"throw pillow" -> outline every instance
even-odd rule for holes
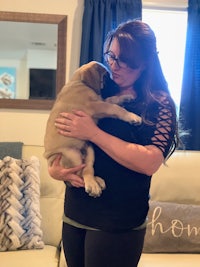
[[[40,227],[41,223],[40,206],[40,188],[39,165],[39,158],[33,157],[27,160],[21,159],[16,159],[8,156],[0,160],[0,236],[0,251],[26,249],[35,249],[43,248],[44,244],[42,240],[42,231]]]
[[[0,142],[0,159],[2,159],[7,156],[9,156],[15,158],[21,158],[22,154],[22,149],[23,143],[21,142]]]
[[[143,252],[148,253],[170,253],[168,252],[177,253],[181,252],[188,253],[195,253],[200,252],[200,206],[196,205],[190,205],[173,203],[163,202],[150,201],[150,207],[148,215],[147,231],[145,239]]]

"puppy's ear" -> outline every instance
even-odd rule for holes
[[[88,86],[96,91],[99,91],[103,86],[103,77],[107,71],[107,70],[104,65],[95,61],[93,61],[86,64],[81,67],[80,76],[81,74],[81,81],[85,83]]]

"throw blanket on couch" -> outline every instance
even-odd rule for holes
[[[0,160],[0,251],[23,249],[43,248],[44,244],[42,240],[42,231],[40,227],[41,223],[40,206],[39,207],[40,191],[39,166],[39,159],[32,156],[30,160],[16,159],[8,156]]]

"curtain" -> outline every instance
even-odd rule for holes
[[[119,23],[123,22],[129,19],[140,18],[141,20],[142,12],[142,0],[85,0],[84,5],[84,10],[82,24],[82,39],[81,46],[80,65],[87,63],[92,60],[103,62],[103,46],[107,33],[111,30],[117,27]]]
[[[187,32],[186,47],[184,68],[181,98],[180,105],[180,118],[183,129],[189,132],[183,140],[184,145],[186,150],[200,150],[200,0],[189,0],[188,5],[188,21]]]

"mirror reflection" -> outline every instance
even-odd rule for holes
[[[51,109],[58,93],[65,83],[66,67],[66,47],[67,15],[12,12],[0,11],[0,32],[1,36],[0,49],[0,108],[25,109]]]
[[[58,27],[56,24],[34,23],[4,21],[0,21],[0,35],[2,36],[0,44],[0,98],[11,99],[54,99],[56,90],[56,80],[57,58],[57,41]]]

